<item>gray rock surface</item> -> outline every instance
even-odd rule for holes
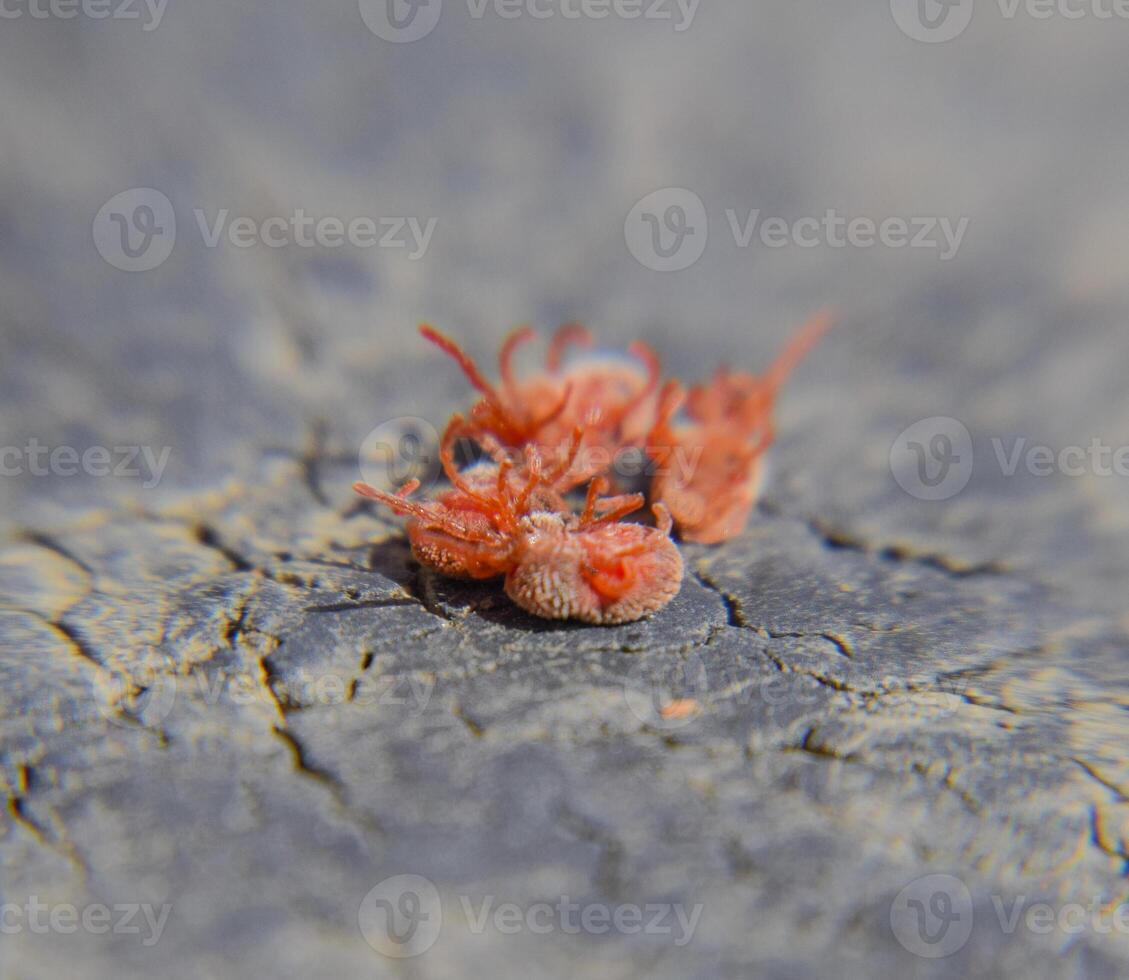
[[[391,44],[366,29],[357,5],[173,3],[160,19],[14,18],[0,32],[0,446],[17,448],[0,483],[0,771],[8,804],[0,818],[0,973],[5,977],[567,977],[1101,977],[1129,972],[1129,574],[1127,478],[1085,461],[1079,476],[1005,464],[1014,447],[1128,446],[1125,124],[1123,18],[1040,19],[983,5],[960,38],[926,45],[899,32],[888,5],[702,4],[686,31],[675,20],[506,17],[448,1],[436,30],[412,44]],[[611,629],[544,623],[515,610],[496,585],[445,582],[415,567],[396,521],[353,499],[359,449],[375,428],[395,443],[416,416],[438,426],[468,399],[458,372],[413,333],[424,318],[457,335],[486,363],[512,323],[585,319],[614,347],[643,335],[677,374],[702,376],[718,362],[763,366],[796,323],[827,302],[842,319],[786,389],[766,494],[746,534],[720,548],[684,547],[688,574],[679,598],[650,620]],[[966,235],[951,260],[928,248],[737,245],[729,221],[753,208],[770,217],[968,218]],[[235,217],[437,218],[428,249],[204,244],[222,208]],[[626,248],[624,222],[636,201],[662,187],[688,187],[706,204],[710,240],[700,261],[677,274],[645,269]],[[91,231],[103,203],[134,187],[159,189],[176,209],[176,247],[157,269],[127,273],[102,260]],[[945,500],[918,499],[894,479],[912,457],[900,432],[933,416],[960,419],[972,438],[968,486]],[[137,475],[34,474],[30,440],[50,449],[105,447],[117,468],[134,445],[169,457],[159,474],[139,455]],[[416,957],[391,958],[379,884],[402,874],[426,878]]]

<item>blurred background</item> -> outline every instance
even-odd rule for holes
[[[185,506],[257,475],[270,459],[301,460],[321,502],[346,510],[360,445],[383,422],[416,415],[438,425],[469,396],[459,372],[415,333],[424,320],[458,338],[486,366],[514,325],[583,320],[613,349],[641,336],[659,349],[668,370],[693,381],[722,363],[750,371],[765,366],[797,325],[829,305],[840,322],[798,370],[783,396],[766,508],[807,522],[832,541],[878,553],[915,555],[960,577],[1001,570],[1048,587],[1077,608],[1125,631],[1129,517],[1129,345],[1129,102],[1124,95],[1129,13],[1104,0],[1047,5],[1003,0],[724,3],[719,0],[279,0],[267,5],[199,0],[5,0],[0,7],[0,368],[0,530],[10,537],[75,526],[100,509],[138,513]]]

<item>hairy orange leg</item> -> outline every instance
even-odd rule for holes
[[[499,402],[498,394],[494,388],[484,377],[471,357],[454,341],[427,324],[421,324],[419,328],[421,335],[449,356],[456,361],[472,385],[491,401]]]
[[[352,488],[360,495],[380,502],[399,515],[412,517],[428,528],[439,530],[464,540],[485,543],[491,543],[497,540],[496,535],[470,527],[447,514],[438,512],[434,505],[429,506],[410,501],[398,494],[390,494],[362,482],[355,482]]]
[[[476,490],[463,478],[454,461],[454,445],[467,426],[465,419],[456,413],[450,420],[444,432],[440,446],[440,460],[444,473],[455,488],[469,498],[488,510],[496,509],[496,503]]]
[[[564,458],[544,479],[547,484],[555,488],[561,481],[566,479],[572,468],[578,455],[583,438],[583,428],[577,425],[574,429],[570,439],[569,447]]]
[[[427,324],[421,324],[419,329],[422,336],[437,346],[457,363],[474,388],[484,396],[484,400],[494,418],[495,426],[510,434],[511,438],[520,430],[509,409],[493,385],[484,377],[472,358],[454,341]]]
[[[519,514],[523,512],[533,491],[539,483],[543,482],[541,456],[535,449],[531,447],[529,463],[529,475],[526,483],[519,495],[514,505],[515,512]]]
[[[575,345],[579,346],[590,347],[593,341],[591,333],[585,326],[576,322],[570,322],[559,327],[551,341],[546,358],[546,367],[548,371],[554,374],[558,372],[565,352],[569,346]]]
[[[671,379],[665,383],[659,395],[654,424],[646,439],[645,447],[647,454],[660,470],[665,468],[675,448],[676,439],[671,423],[674,416],[682,406],[687,393],[679,381]]]
[[[601,476],[593,479],[589,486],[585,505],[579,519],[579,525],[583,530],[616,520],[640,508],[645,500],[642,494],[630,494],[600,499],[599,495],[607,490],[609,484],[607,478]],[[596,507],[601,504],[610,505],[610,509],[596,516]]]
[[[603,498],[598,502],[599,506],[609,508],[587,523],[586,527],[591,527],[617,521],[643,506],[645,499],[643,494],[638,493]]]
[[[765,380],[773,391],[778,390],[789,375],[819,340],[831,327],[835,321],[831,309],[823,309],[808,320],[796,333],[769,368],[765,375]]]
[[[643,362],[647,372],[647,380],[644,386],[636,396],[632,398],[621,412],[617,421],[627,417],[633,411],[657,388],[661,377],[661,363],[657,354],[651,346],[641,341],[633,341],[628,348],[628,353],[632,356]]]
[[[533,338],[535,333],[530,326],[523,326],[512,332],[506,339],[502,346],[499,356],[499,368],[504,388],[510,397],[514,398],[516,394],[516,385],[512,369],[512,360],[513,354],[517,347]]]
[[[545,415],[535,419],[529,426],[530,431],[535,433],[542,428],[550,424],[562,415],[570,400],[573,388],[572,382],[567,382],[557,403],[548,410]]]

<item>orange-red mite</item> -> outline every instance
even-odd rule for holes
[[[577,516],[567,506],[558,492],[580,443],[574,435],[567,462],[546,473],[535,450],[531,452],[530,470],[520,486],[515,483],[509,462],[479,464],[471,476],[458,472],[453,461],[453,440],[466,424],[458,415],[450,421],[441,449],[442,465],[454,488],[434,501],[419,503],[405,498],[419,483],[411,480],[395,496],[359,482],[353,489],[409,518],[408,531],[414,555],[423,564],[449,576],[479,579],[505,575],[505,592],[520,607],[540,617],[609,624],[633,621],[664,607],[679,591],[683,572],[681,556],[669,537],[670,517],[663,504],[654,506],[657,528],[618,521],[644,504],[640,494],[601,498],[608,483],[599,477],[591,481],[584,510]]]
[[[421,334],[455,360],[481,397],[471,410],[461,435],[474,439],[489,450],[523,450],[532,444],[545,459],[560,458],[577,426],[585,430],[585,451],[579,465],[574,468],[575,485],[583,483],[608,467],[615,452],[631,444],[641,445],[654,420],[661,370],[658,357],[649,346],[638,340],[627,348],[635,362],[596,358],[579,361],[567,369],[561,365],[568,346],[591,346],[591,334],[579,324],[566,324],[557,331],[549,347],[544,371],[521,380],[515,376],[511,362],[516,349],[535,335],[528,326],[512,333],[503,344],[499,357],[500,388],[490,384],[470,357],[456,343],[426,324],[420,327]]]
[[[608,624],[634,621],[661,609],[678,593],[683,575],[682,557],[668,535],[675,526],[683,539],[714,544],[741,533],[760,488],[762,454],[773,441],[773,406],[784,379],[832,323],[825,311],[805,325],[764,375],[736,374],[721,368],[710,382],[687,390],[675,379],[660,387],[660,360],[650,347],[637,341],[627,349],[634,361],[587,358],[562,366],[569,346],[591,346],[589,331],[573,323],[559,329],[551,342],[542,372],[518,380],[511,365],[515,350],[534,335],[525,327],[508,336],[499,354],[499,387],[487,380],[472,359],[453,341],[425,324],[420,333],[455,360],[480,396],[467,416],[452,416],[440,446],[440,461],[452,487],[428,502],[407,499],[419,483],[411,480],[394,495],[359,482],[354,490],[410,518],[407,529],[415,558],[444,575],[477,579],[505,576],[505,591],[517,605],[540,617]],[[642,493],[605,497],[611,483],[604,475],[620,450],[643,445],[656,465],[649,489],[656,527],[622,521],[645,502]],[[477,442],[491,458],[459,471],[454,460],[454,446],[461,437]],[[587,500],[579,515],[566,500],[568,491],[587,482]],[[675,425],[673,419],[682,408],[689,422]]]
[[[676,380],[667,382],[660,396],[656,423],[648,438],[648,451],[656,465],[649,498],[668,506],[681,539],[711,544],[725,541],[743,532],[763,479],[762,456],[774,439],[774,406],[780,388],[793,369],[834,322],[830,311],[822,311],[804,325],[763,375],[735,374],[721,367],[709,383],[692,387],[687,394]],[[672,426],[671,421],[683,403],[690,425]]]

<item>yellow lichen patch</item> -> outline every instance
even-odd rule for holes
[[[1000,701],[1005,706],[1020,713],[1054,709],[1078,696],[1085,696],[1087,692],[1080,685],[1077,676],[1055,666],[1049,666],[1008,678],[1000,687]]]
[[[341,548],[348,549],[362,548],[384,537],[390,536],[394,533],[387,524],[379,525],[370,520],[357,519],[345,520],[335,511],[325,509],[311,514],[296,538],[296,550],[302,554],[316,555],[324,553],[325,547],[331,543]]]
[[[90,576],[79,564],[56,552],[34,544],[10,547],[0,554],[0,601],[14,607],[32,610],[51,620],[57,620],[75,603],[85,596],[91,588]]]
[[[207,530],[252,565],[282,551],[298,557],[324,557],[327,550],[361,548],[378,538],[396,533],[392,524],[359,516],[347,517],[331,506],[309,506],[312,492],[302,462],[295,458],[287,456],[263,461],[256,480],[230,479],[219,490],[174,501],[149,518],[173,527],[180,526]]]
[[[1125,755],[1125,747],[1129,742],[1129,706],[1121,699],[1104,701],[1080,701],[1075,704],[1077,710],[1073,713],[1068,731],[1070,744],[1073,754],[1094,779],[1122,797],[1129,799],[1129,760]]]
[[[248,495],[248,486],[238,478],[232,477],[223,482],[218,488],[202,491],[186,492],[177,497],[170,497],[161,509],[159,516],[170,521],[178,521],[189,524],[199,521],[202,515],[219,512]]]

